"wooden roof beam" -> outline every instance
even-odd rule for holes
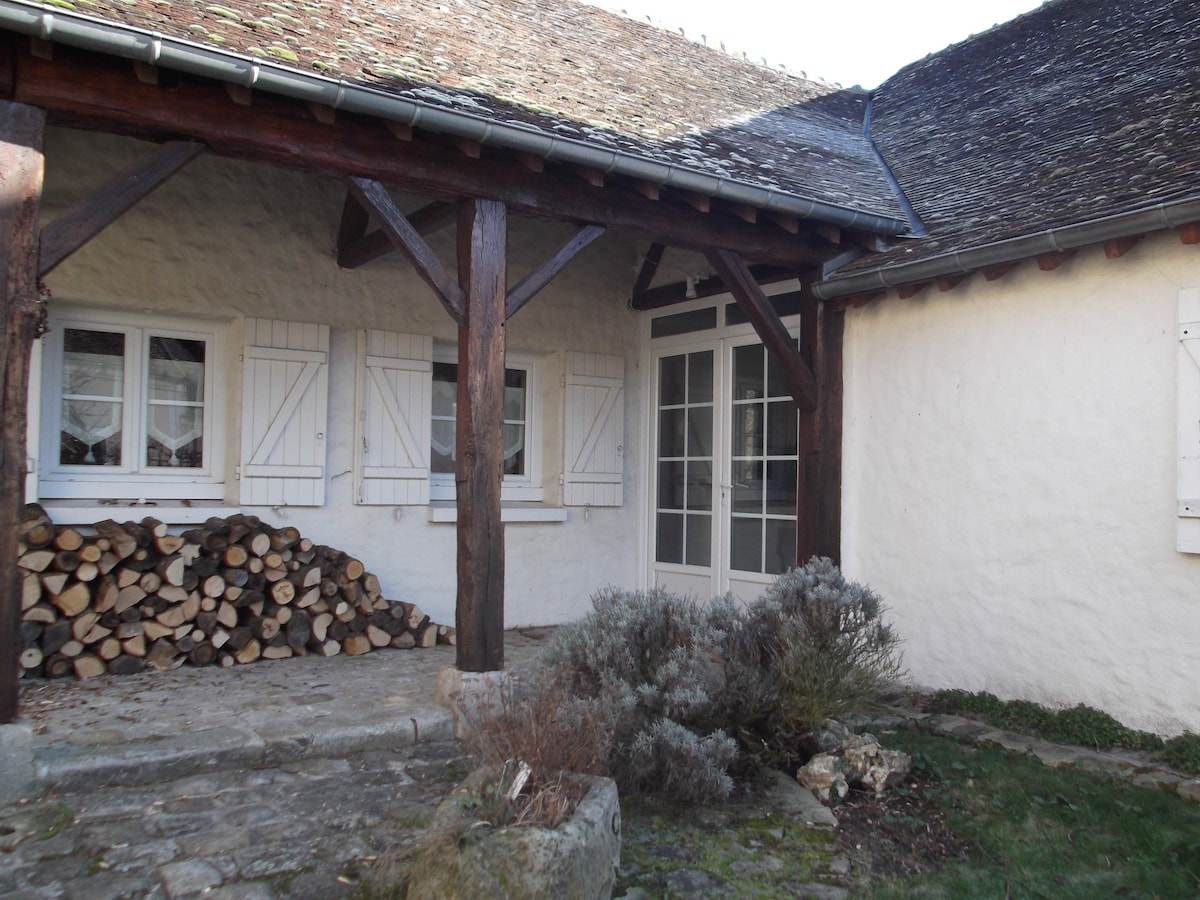
[[[1056,251],[1043,254],[1038,256],[1037,260],[1039,269],[1043,271],[1052,271],[1071,259],[1076,253],[1077,249],[1067,249],[1069,250]]]
[[[349,192],[343,211],[342,226],[339,230],[337,262],[342,269],[354,269],[390,253],[397,248],[384,229],[367,233],[367,223],[363,223],[361,229],[347,227],[347,208],[351,205],[363,209]],[[417,233],[426,237],[454,223],[456,219],[456,204],[442,201],[435,201],[407,215],[407,220]]]
[[[565,242],[541,265],[524,277],[508,292],[505,310],[506,319],[511,317],[525,305],[531,298],[548,284],[572,260],[588,245],[604,234],[605,230],[602,226],[589,225],[581,228]]]
[[[363,178],[350,178],[347,184],[351,193],[381,224],[383,230],[394,244],[409,256],[421,277],[432,289],[447,311],[460,326],[464,323],[465,309],[464,293],[458,282],[445,268],[408,220],[395,205],[385,187],[377,181]]]
[[[914,296],[930,284],[929,280],[902,285],[897,287],[897,296],[901,299],[908,299]]]
[[[446,153],[445,144],[416,139],[399,144],[389,123],[343,116],[335,129],[317,124],[300,102],[258,91],[252,109],[233,104],[220,83],[181,74],[168,90],[138,82],[126,61],[59,45],[53,62],[41,61],[18,49],[12,64],[14,100],[46,109],[60,125],[148,137],[183,136],[206,143],[212,153],[322,175],[366,177],[408,192],[455,199],[488,198],[502,201],[513,214],[598,224],[687,249],[725,247],[755,261],[783,267],[810,265],[820,256],[809,243],[779,229],[754,226],[727,215],[707,216],[682,204],[650,201],[625,183],[615,181],[599,191],[572,174],[552,171],[531,174],[506,154],[488,154],[468,167]]]
[[[799,410],[808,412],[816,409],[818,393],[815,377],[774,309],[740,256],[727,250],[715,249],[706,252],[705,257],[721,278],[747,316],[768,352],[782,367],[786,376],[790,392]]]
[[[665,245],[658,242],[652,242],[648,248],[638,275],[633,286],[632,293],[634,297],[648,290],[656,274],[665,250]]]
[[[54,219],[41,232],[38,266],[38,278],[44,277],[123,214],[155,190],[193,159],[205,151],[205,144],[185,141],[177,141],[162,145],[147,159],[137,161],[127,166],[102,185],[97,191]]]
[[[1140,241],[1143,235],[1136,235],[1112,239],[1104,242],[1104,252],[1107,259],[1115,259],[1124,255]]]
[[[1180,226],[1178,230],[1182,244],[1191,245],[1200,244],[1200,222],[1193,222]]]

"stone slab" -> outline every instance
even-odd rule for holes
[[[30,726],[20,723],[0,725],[0,806],[35,795],[38,789],[32,746],[32,730]]]

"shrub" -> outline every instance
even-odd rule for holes
[[[828,559],[816,559],[779,577],[763,597],[744,608],[728,596],[703,604],[659,590],[644,592],[606,588],[593,596],[593,611],[583,619],[559,630],[545,658],[548,668],[556,669],[570,693],[609,708],[614,731],[608,767],[624,790],[651,790],[689,800],[725,795],[733,788],[729,772],[734,765],[770,762],[801,756],[797,740],[822,720],[860,707],[899,677],[898,640],[881,619],[883,608],[878,596],[862,585],[848,582]]]
[[[1170,739],[1165,742],[1163,753],[1166,760],[1173,766],[1181,771],[1195,775],[1200,775],[1200,735],[1189,731]]]
[[[662,793],[682,799],[703,799],[727,794],[733,785],[724,773],[736,755],[736,743],[718,727],[705,728],[721,718],[714,705],[724,679],[721,653],[731,630],[737,626],[738,614],[732,602],[721,598],[706,606],[657,589],[646,592],[605,588],[592,597],[593,611],[582,620],[560,628],[546,654],[547,667],[558,671],[568,689],[577,696],[606,706],[614,729],[608,768],[622,789],[636,791],[655,787]]]

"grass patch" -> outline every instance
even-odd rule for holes
[[[915,728],[888,735],[887,746],[905,750],[920,760],[931,808],[941,814],[948,828],[969,846],[967,858],[950,861],[938,871],[913,877],[882,878],[874,875],[857,896],[876,898],[941,897],[1092,898],[1102,896],[1157,897],[1195,896],[1200,890],[1200,807],[1162,790],[1132,786],[1079,768],[1050,769],[1031,757],[1015,755],[998,748],[970,746]]]
[[[928,697],[929,708],[936,712],[979,716],[998,727],[1049,740],[1105,750],[1120,748],[1159,754],[1168,764],[1185,773],[1200,775],[1200,735],[1189,732],[1165,741],[1153,733],[1128,728],[1104,712],[1082,704],[1063,710],[1054,710],[1025,700],[1003,701],[988,692],[971,692],[956,689],[936,691]]]

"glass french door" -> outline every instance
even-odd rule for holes
[[[798,484],[798,416],[781,370],[755,338],[742,337],[657,348],[654,354],[654,482],[652,582],[678,593],[704,598],[730,591],[748,601],[758,596],[775,575],[795,564]]]

